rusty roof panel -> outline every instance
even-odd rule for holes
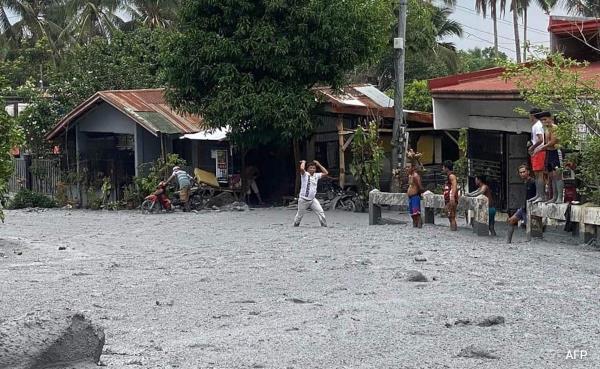
[[[181,133],[179,134],[194,133],[202,130],[202,120],[200,117],[187,114],[180,114],[171,109],[166,102],[164,98],[164,89],[143,89],[141,90],[126,90],[100,91],[81,104],[59,121],[47,136],[48,140],[54,138],[67,125],[90,109],[95,103],[101,100],[111,105],[134,120],[143,127],[154,134],[161,132],[169,134]]]

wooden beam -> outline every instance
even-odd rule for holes
[[[344,140],[344,133],[343,120],[342,115],[338,115],[336,124],[338,132],[338,140],[339,162],[339,186],[343,188],[345,184],[345,163]]]
[[[459,145],[457,140],[448,132],[447,131],[443,131],[457,146]]]
[[[343,145],[342,151],[343,150],[344,152],[351,143],[353,141],[354,135],[353,135],[349,137]]]

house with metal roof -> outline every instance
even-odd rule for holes
[[[341,187],[354,184],[350,169],[352,154],[350,148],[356,128],[360,125],[364,126],[372,121],[377,122],[385,157],[381,180],[381,189],[388,190],[391,181],[392,129],[394,117],[394,100],[371,84],[357,84],[338,89],[327,87],[318,87],[313,89],[321,105],[316,117],[317,128],[306,144],[306,158],[316,159],[327,165],[332,175],[338,178]],[[441,182],[441,163],[445,160],[458,160],[457,133],[445,130],[434,130],[432,113],[404,110],[404,118],[408,125],[408,143],[410,147],[422,153],[422,162],[427,170],[423,178],[425,184],[434,187]]]
[[[519,107],[529,109],[523,101],[515,84],[511,81],[503,79],[504,68],[492,68],[470,73],[449,76],[430,80],[429,89],[433,98],[433,123],[436,130],[442,130],[468,128],[468,144],[469,174],[485,173],[492,181],[492,187],[497,200],[498,208],[504,210],[518,209],[524,190],[516,170],[521,163],[528,163],[527,142],[530,138],[531,124],[527,118],[516,113],[515,109]],[[578,60],[585,60],[591,62],[586,66],[578,69],[583,79],[591,79],[600,75],[600,53],[590,45],[598,44],[600,27],[600,20],[593,18],[551,17],[548,27],[552,50]]]
[[[115,197],[119,199],[122,186],[131,182],[133,177],[141,174],[153,161],[170,153],[177,153],[192,166],[215,172],[221,172],[222,179],[227,180],[227,169],[217,163],[217,157],[223,160],[223,156],[211,151],[219,150],[228,153],[229,145],[220,136],[207,134],[194,136],[190,139],[179,139],[184,135],[202,132],[202,121],[200,117],[175,112],[165,101],[163,89],[101,91],[96,93],[62,118],[47,135],[47,139],[58,142],[71,170],[86,174],[90,181],[108,177],[112,179],[112,186],[115,191]]]

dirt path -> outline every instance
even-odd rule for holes
[[[444,226],[427,226],[417,232],[405,225],[367,226],[367,214],[328,212],[330,229],[320,229],[314,214],[308,214],[301,228],[292,227],[293,210],[265,209],[252,212],[144,215],[134,212],[97,212],[56,210],[41,212],[9,211],[6,224],[0,226],[0,318],[15,317],[34,311],[70,309],[83,312],[105,328],[107,342],[101,360],[110,367],[187,368],[600,368],[600,253],[585,247],[539,241],[525,244],[522,230],[510,248],[499,239],[478,238],[465,229],[453,234]],[[489,327],[454,324],[459,318],[476,322],[490,315],[503,315],[506,323]],[[473,344],[496,358],[461,358],[459,352]],[[408,270],[421,270],[431,281],[426,283],[407,282],[404,277]],[[587,358],[568,359],[569,350],[586,350]],[[425,257],[427,262],[417,262],[414,257]]]

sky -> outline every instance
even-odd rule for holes
[[[464,34],[462,38],[448,38],[447,41],[454,42],[458,49],[468,49],[477,47],[482,48],[493,46],[493,22],[488,13],[487,18],[484,19],[482,15],[475,12],[475,0],[457,0],[452,18],[462,24]],[[532,47],[535,45],[549,47],[549,33],[547,32],[549,17],[536,5],[532,5],[528,12],[528,28],[527,37]],[[514,30],[512,20],[512,14],[507,10],[503,17],[501,16],[498,22],[498,33],[499,51],[503,52],[513,59],[515,58]],[[558,7],[551,12],[551,15],[568,15],[564,9]],[[519,18],[520,39],[522,44],[523,36],[523,28],[522,19]],[[441,3],[439,0],[435,3]]]
[[[452,42],[456,45],[458,49],[469,49],[477,47],[482,48],[493,46],[493,22],[489,15],[485,19],[481,14],[477,14],[475,10],[475,0],[456,0],[456,4],[454,7],[454,12],[451,18],[461,23],[463,30],[463,38],[454,37],[446,39],[443,41]],[[537,5],[532,5],[529,10],[528,15],[528,39],[532,47],[535,45],[549,47],[549,35],[547,31],[549,17]],[[498,22],[499,40],[499,50],[507,54],[510,58],[515,59],[515,53],[514,34],[512,22],[512,15],[508,9],[505,15],[500,17]],[[556,7],[551,13],[553,15],[567,15],[566,11],[560,7]],[[520,38],[522,43],[523,35],[522,19],[519,17],[519,22]],[[7,11],[11,22],[14,22],[19,18]],[[129,16],[120,11],[119,15],[123,18],[129,18]],[[434,3],[439,5],[443,4],[442,0],[434,0]],[[531,0],[532,4],[534,4],[536,0]],[[506,0],[509,5],[511,0]]]

